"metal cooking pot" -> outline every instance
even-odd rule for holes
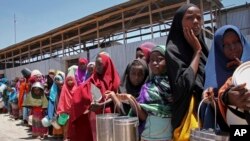
[[[113,119],[113,141],[139,141],[139,136],[138,129],[139,121],[137,117],[136,117],[120,116],[122,117],[117,117]]]
[[[104,114],[100,114],[96,116],[96,125],[97,137],[97,141],[113,141],[113,119],[116,117],[118,117],[118,114],[112,113],[108,113]]]

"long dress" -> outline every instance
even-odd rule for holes
[[[182,21],[185,14],[187,10],[191,7],[197,7],[196,5],[189,3],[191,4],[185,4],[177,10],[173,20],[166,44],[167,49],[166,53],[167,67],[167,74],[169,78],[170,84],[172,90],[174,102],[172,107],[173,109],[172,111],[173,117],[171,122],[174,130],[178,128],[174,134],[175,140],[189,140],[189,132],[191,128],[197,128],[198,124],[196,118],[196,114],[198,107],[198,105],[201,100],[203,89],[204,82],[205,78],[205,66],[208,54],[208,49],[205,43],[204,36],[200,33],[197,37],[201,46],[201,53],[197,73],[194,72],[191,66],[191,62],[193,61],[194,52],[192,47],[185,38],[182,25]],[[190,118],[188,117],[189,113],[188,112],[191,105],[191,101],[194,101],[193,111]],[[186,130],[183,128],[185,123],[190,125],[188,130]],[[189,118],[192,119],[184,123],[184,121]]]
[[[120,82],[120,78],[116,70],[110,57],[106,56],[105,54],[101,54],[100,57],[102,58],[102,62],[106,70],[104,70],[104,74],[97,74],[95,70],[93,74],[85,83],[82,84],[77,88],[72,101],[72,107],[70,115],[69,132],[69,137],[71,141],[95,141],[96,139],[96,125],[95,118],[96,118],[95,114],[100,114],[102,113],[102,109],[99,110],[95,112],[87,112],[89,109],[91,105],[92,100],[91,87],[91,83],[95,85],[99,89],[102,94],[102,98],[100,102],[100,103],[105,101],[105,97],[104,92],[107,90],[109,90],[117,92]],[[107,105],[104,111],[106,113],[110,113],[111,111],[111,107]]]
[[[44,116],[45,116],[45,112],[48,105],[48,102],[46,97],[44,93],[40,94],[42,95],[36,95],[31,93],[33,92],[30,92],[25,100],[23,104],[23,106],[28,107],[30,107],[32,116],[32,135],[35,136],[42,136],[46,134],[47,134],[48,128],[42,126],[42,122],[41,121]]]

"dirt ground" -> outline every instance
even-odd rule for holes
[[[29,127],[23,125],[21,120],[14,120],[10,118],[8,114],[0,114],[0,141],[26,141],[41,141],[40,139],[32,138],[30,129],[29,128]],[[56,139],[50,136],[46,139],[43,140],[46,141],[59,141],[63,139]]]

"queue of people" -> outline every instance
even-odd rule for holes
[[[249,44],[238,28],[232,25],[225,25],[218,29],[215,33],[210,51],[205,42],[202,32],[202,13],[199,7],[193,4],[184,4],[175,13],[168,37],[165,45],[158,45],[151,42],[146,42],[140,45],[135,52],[136,56],[127,66],[122,77],[120,77],[112,60],[108,53],[102,52],[97,55],[95,62],[89,62],[84,58],[79,58],[79,63],[70,67],[66,73],[59,70],[51,70],[45,75],[41,74],[39,70],[30,71],[26,68],[22,71],[23,77],[10,82],[6,79],[1,79],[0,88],[0,96],[3,100],[2,112],[9,112],[12,118],[16,119],[20,118],[27,124],[32,114],[31,130],[34,137],[44,138],[49,134],[56,136],[63,136],[63,140],[78,141],[96,141],[96,115],[100,114],[117,112],[121,115],[131,116],[135,116],[135,111],[139,119],[139,137],[141,141],[186,141],[190,140],[190,133],[192,129],[199,128],[209,129],[208,128],[218,129],[224,132],[229,132],[230,125],[227,121],[226,113],[230,110],[235,113],[235,109],[230,108],[228,105],[232,105],[245,111],[238,115],[250,123],[249,113],[250,105],[249,99],[250,95],[245,83],[241,84],[235,86],[232,80],[232,76],[236,68],[243,63],[250,60],[250,48]],[[92,89],[97,87],[102,97],[98,100],[94,99]],[[198,109],[199,103],[206,98],[206,102],[202,104],[202,108]],[[62,124],[56,125],[63,122],[58,119],[66,119]],[[214,112],[218,114],[214,118]],[[200,117],[200,123],[197,122]],[[213,124],[216,119],[216,124]]]

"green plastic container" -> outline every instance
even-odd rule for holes
[[[69,115],[65,113],[61,114],[60,114],[58,118],[58,121],[57,121],[59,125],[60,125],[64,126],[69,118]]]

